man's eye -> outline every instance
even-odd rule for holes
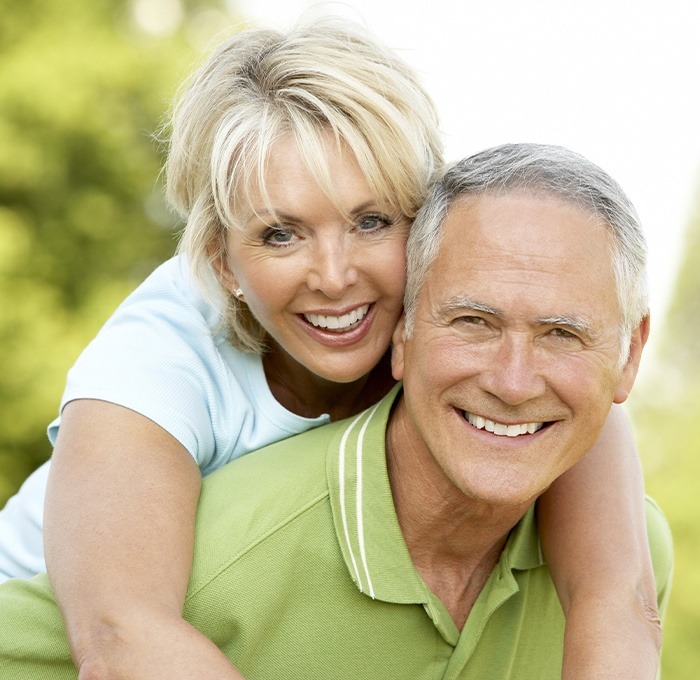
[[[459,317],[459,321],[465,324],[472,325],[485,325],[485,320],[480,317],[467,315],[469,316],[465,316]]]
[[[561,328],[555,328],[551,330],[551,334],[557,337],[565,339],[575,339],[578,337],[573,333],[565,329]]]

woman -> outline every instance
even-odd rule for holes
[[[179,257],[163,265],[125,301],[71,370],[59,420],[49,428],[55,447],[46,493],[45,562],[64,617],[79,678],[241,678],[217,648],[180,619],[191,562],[194,517],[202,474],[274,440],[359,412],[385,394],[393,383],[386,358],[392,332],[401,312],[405,272],[404,246],[411,220],[422,202],[430,177],[443,160],[433,105],[409,68],[362,30],[324,20],[282,34],[251,30],[226,41],[193,76],[174,111],[167,168],[168,196],[186,221]],[[556,494],[543,520],[552,525],[545,537],[564,605],[573,612],[572,658],[603,616],[589,619],[580,612],[612,583],[633,594],[645,572],[643,516],[620,499],[619,488],[591,464],[564,480],[586,517],[590,489],[605,488],[613,498],[594,515],[616,520],[594,543],[587,535],[586,522],[558,520]],[[618,417],[611,420],[594,456],[609,457],[634,491],[638,473],[631,437]],[[580,574],[578,553],[590,551],[592,568],[610,558],[626,580],[587,579]],[[24,515],[43,502],[40,473],[4,512]],[[627,600],[616,623],[626,626]],[[627,542],[613,549],[619,531]]]

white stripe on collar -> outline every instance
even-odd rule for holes
[[[356,450],[356,506],[358,541],[363,569],[367,580],[369,595],[374,599],[375,595],[368,568],[365,549],[362,498],[362,466],[363,452],[362,448],[365,432],[379,404],[376,404],[368,416],[359,433]],[[350,433],[363,415],[364,413],[357,416],[349,425],[343,435],[339,449],[339,486],[341,515],[345,539],[354,572],[355,579],[361,592],[365,592],[363,587],[349,534],[345,498],[345,458],[347,442]]]

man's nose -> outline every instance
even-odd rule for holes
[[[508,405],[515,406],[541,396],[546,392],[546,382],[540,369],[537,354],[537,350],[532,341],[526,334],[509,334],[505,333],[498,341],[497,349],[492,356],[488,366],[482,374],[482,388],[489,392]]]
[[[348,288],[357,282],[358,278],[357,270],[352,247],[345,243],[343,239],[329,239],[318,243],[311,255],[311,260],[307,277],[307,284],[310,290],[321,292],[330,299],[340,299]]]

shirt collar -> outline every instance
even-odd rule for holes
[[[355,417],[347,420],[330,442],[327,455],[327,476],[336,533],[348,571],[359,590],[373,598],[396,603],[427,603],[431,598],[431,593],[413,565],[395,511],[386,462],[385,436],[391,409],[401,393],[400,383],[379,403]],[[543,563],[537,533],[534,513],[531,508],[512,531],[497,568],[503,572],[537,567]]]

